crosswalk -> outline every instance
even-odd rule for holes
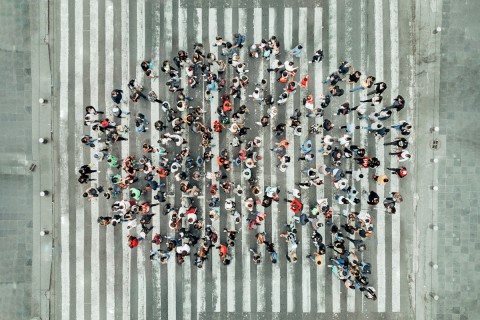
[[[96,138],[97,133],[83,125],[84,107],[91,104],[108,115],[112,106],[110,91],[116,87],[128,92],[126,83],[133,78],[159,93],[160,98],[174,104],[176,99],[167,89],[163,75],[154,81],[145,77],[140,67],[141,60],[150,59],[158,71],[163,60],[170,60],[181,48],[191,53],[194,42],[200,42],[218,57],[220,53],[212,44],[217,34],[227,39],[237,31],[247,36],[247,45],[276,34],[281,43],[281,61],[289,60],[288,50],[300,43],[305,47],[301,58],[294,61],[300,65],[298,74],[311,76],[309,88],[300,90],[282,106],[272,124],[285,122],[295,109],[302,109],[302,99],[309,92],[317,98],[329,88],[321,83],[344,60],[350,61],[354,68],[389,84],[387,102],[400,93],[406,98],[408,107],[413,109],[414,101],[412,58],[401,58],[399,37],[402,30],[407,33],[409,26],[399,23],[399,1],[335,0],[324,1],[325,6],[219,7],[183,6],[183,1],[120,0],[88,0],[74,2],[60,1],[55,4],[60,20],[55,57],[58,74],[59,164],[59,199],[57,203],[60,253],[55,311],[60,319],[227,319],[218,315],[228,314],[231,319],[243,318],[245,314],[262,315],[266,319],[292,319],[303,314],[378,313],[408,313],[410,305],[406,275],[404,240],[401,231],[404,226],[401,206],[396,215],[385,215],[381,207],[374,211],[375,234],[362,258],[374,266],[369,283],[377,289],[378,301],[374,302],[365,299],[360,292],[347,289],[332,274],[327,265],[332,254],[328,251],[320,268],[304,257],[315,249],[310,240],[311,227],[298,228],[298,263],[286,263],[287,245],[279,235],[293,215],[285,202],[274,203],[268,210],[266,222],[259,229],[250,231],[245,221],[248,211],[241,204],[242,223],[231,265],[223,266],[215,250],[203,268],[198,270],[189,259],[179,267],[173,257],[165,266],[150,263],[151,237],[156,233],[171,236],[175,234],[168,226],[168,217],[160,214],[159,207],[152,208],[154,229],[136,249],[130,249],[127,244],[128,231],[124,226],[99,227],[96,217],[109,215],[112,201],[102,198],[89,202],[80,197],[86,187],[77,183],[76,172],[81,165],[93,162],[100,172],[93,175],[98,185],[108,186],[107,178],[114,170],[93,157],[94,149],[83,146],[79,138],[87,133]],[[317,150],[322,147],[320,136],[308,135],[308,127],[321,119],[310,118],[302,122],[303,130],[300,138],[287,131],[293,162],[285,174],[276,169],[277,159],[269,150],[275,141],[268,127],[262,130],[255,122],[265,113],[245,94],[239,104],[247,104],[250,111],[247,127],[253,128],[247,137],[261,136],[265,147],[259,152],[264,162],[256,170],[260,186],[280,186],[282,198],[306,177],[301,171],[310,166],[297,160],[301,144],[309,137]],[[143,101],[120,106],[134,114],[143,113],[150,122],[147,133],[135,133],[133,117],[121,119],[121,125],[129,125],[128,141],[114,144],[112,153],[122,158],[135,154],[142,155],[141,146],[144,142],[156,143],[161,134],[153,128],[153,123],[164,115],[157,104]],[[265,71],[271,61],[249,60],[245,48],[239,54],[248,64],[250,83],[246,94],[252,93],[255,83],[265,78],[274,97],[278,97],[283,88],[275,82],[275,75]],[[369,209],[364,200],[360,207],[341,208],[333,199],[336,190],[325,175],[325,185],[302,192],[305,211],[313,208],[317,199],[328,198],[335,211]],[[222,241],[226,239],[222,228],[240,228],[231,216],[223,211],[219,220],[209,221],[208,188],[200,186],[204,197],[194,200],[201,216],[219,232]],[[397,161],[389,156],[387,148],[361,130],[354,134],[353,143],[368,145],[369,155],[378,157],[382,164],[378,171],[397,165]],[[257,247],[254,235],[264,230],[279,252],[279,263],[272,264],[264,247],[258,247],[263,259],[260,265],[252,264],[249,249]],[[192,104],[207,110],[203,120],[211,125],[217,118],[218,94],[209,106],[203,99],[204,83],[195,89],[186,88],[186,94],[194,98]],[[351,182],[359,190],[376,190],[381,199],[390,192],[399,191],[400,183],[394,176],[384,190],[373,181]],[[348,93],[344,95],[334,100],[325,111],[325,118],[334,119],[335,108],[346,100],[356,106],[367,92]],[[224,147],[232,155],[231,134],[214,138],[212,151],[216,156]],[[230,180],[247,184],[240,167],[234,167],[228,174]],[[324,62],[308,65],[307,60],[321,47],[325,52]],[[189,133],[190,147],[195,158],[200,153],[198,138]],[[401,120],[413,121],[413,112],[410,108],[403,114],[392,116],[392,123]],[[170,175],[164,182],[168,190],[178,190],[178,185]],[[365,126],[355,115],[349,114],[346,121]],[[206,163],[205,171],[218,171],[218,163]],[[329,244],[330,236],[325,226],[318,229]],[[324,165],[323,157],[315,155],[315,168]],[[333,221],[339,225],[345,219],[338,216]],[[221,204],[229,196],[220,193]],[[228,68],[227,79],[235,74]],[[153,194],[147,194],[147,199],[154,202]],[[118,196],[128,199],[128,192]],[[178,191],[174,201],[180,202]]]

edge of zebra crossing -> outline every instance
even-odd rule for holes
[[[397,290],[400,291],[401,284],[400,269],[400,232],[395,232],[400,229],[401,208],[398,208],[396,214],[392,216],[391,224],[392,224],[392,276],[392,312],[400,312],[401,300],[399,294],[395,294]],[[400,68],[399,58],[398,19],[398,0],[391,0],[390,5],[390,32],[391,54],[391,67],[392,71],[391,86],[391,96],[392,98],[397,96],[399,92],[399,80]],[[391,185],[393,190],[398,190],[399,186],[399,181],[395,178]],[[399,118],[398,113],[395,113],[393,117],[395,123],[398,123]]]
[[[60,176],[69,177],[68,166],[68,132],[69,104],[68,93],[69,81],[68,77],[69,69],[69,55],[70,51],[69,44],[69,23],[68,14],[60,16],[60,60],[59,58],[60,72],[59,105],[60,105],[59,116],[60,126],[59,131],[67,133],[60,136],[59,147],[59,166]],[[67,320],[70,316],[70,303],[65,303],[70,301],[70,261],[69,263],[70,247],[69,235],[70,227],[69,214],[70,210],[69,191],[68,179],[60,179],[60,188],[64,191],[60,199],[60,228],[61,256],[60,264],[61,278],[61,288],[60,292],[61,300],[61,317]],[[60,5],[60,11],[69,13],[68,2],[64,1]]]

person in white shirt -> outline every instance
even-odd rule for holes
[[[333,145],[334,141],[333,137],[329,135],[326,135],[322,137],[322,141],[324,145],[324,147]]]
[[[294,62],[290,61],[286,61],[288,62],[285,62],[285,69],[286,71],[291,73],[296,71],[299,67],[298,66],[296,67],[294,66]]]
[[[346,189],[348,185],[348,180],[344,178],[341,179],[334,183],[334,185],[337,189],[342,190]]]
[[[225,200],[225,209],[228,211],[234,210],[236,206],[236,204],[234,200],[236,199],[233,198],[229,198]]]
[[[178,254],[187,255],[190,251],[190,246],[186,243],[184,244],[176,247],[176,251]]]
[[[250,94],[249,97],[250,97],[257,101],[261,101],[262,99],[260,89],[256,88],[251,96]]]
[[[301,191],[299,189],[293,188],[293,190],[291,191],[287,191],[287,194],[293,195],[295,198],[300,199],[301,195]]]
[[[347,147],[349,146],[351,142],[351,137],[347,134],[345,134],[339,138],[338,141],[339,142],[341,146]]]
[[[404,149],[403,150],[395,152],[391,152],[388,154],[392,155],[396,155],[398,157],[398,161],[401,162],[407,161],[411,159],[411,155],[408,150]]]
[[[288,95],[289,96],[287,91],[286,91],[282,93],[279,97],[277,101],[277,104],[280,105],[286,103],[288,99]]]
[[[249,70],[245,70],[246,66],[244,63],[239,63],[236,67],[236,69],[237,73],[241,74],[245,73],[250,71]]]

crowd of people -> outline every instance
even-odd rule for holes
[[[255,232],[268,219],[265,210],[274,202],[287,201],[294,217],[285,223],[285,232],[279,236],[287,242],[286,258],[290,264],[297,262],[297,226],[310,226],[314,251],[304,257],[323,267],[323,255],[330,252],[329,266],[333,274],[349,288],[362,290],[367,298],[376,300],[376,294],[368,279],[373,267],[360,256],[374,232],[372,210],[346,211],[348,205],[356,206],[362,202],[362,192],[357,192],[354,184],[364,179],[374,179],[381,189],[391,179],[403,179],[408,173],[406,167],[386,168],[392,173],[391,177],[377,170],[381,163],[377,157],[369,155],[367,145],[354,145],[352,137],[355,130],[364,130],[367,134],[376,136],[376,143],[382,143],[384,138],[395,135],[386,145],[393,147],[389,154],[402,163],[411,159],[407,138],[413,127],[405,121],[391,125],[387,124],[393,113],[401,111],[405,105],[405,99],[399,95],[387,106],[382,96],[388,87],[386,83],[352,68],[350,62],[344,61],[323,82],[329,89],[317,98],[308,92],[303,99],[303,110],[295,109],[285,123],[270,124],[278,115],[278,110],[304,88],[311,86],[309,74],[299,74],[298,58],[304,53],[302,44],[292,48],[281,62],[280,40],[275,35],[246,47],[246,36],[236,33],[231,41],[216,36],[214,45],[221,48],[221,57],[209,52],[199,43],[195,43],[190,54],[182,50],[172,59],[163,61],[159,71],[150,61],[142,61],[141,66],[147,78],[157,79],[163,71],[168,89],[176,103],[170,103],[168,98],[160,99],[155,91],[146,89],[135,78],[128,82],[129,93],[118,89],[111,90],[113,104],[107,115],[92,106],[86,106],[85,124],[98,134],[98,139],[86,134],[81,139],[82,143],[91,148],[97,161],[107,163],[113,173],[107,176],[108,186],[99,186],[91,177],[97,164],[88,164],[81,167],[78,182],[89,185],[82,196],[88,200],[104,197],[111,200],[111,214],[98,217],[99,225],[113,227],[119,225],[130,230],[127,242],[132,249],[144,241],[151,241],[150,261],[164,265],[172,257],[179,265],[191,256],[195,266],[202,269],[212,250],[216,250],[223,265],[230,264],[240,226],[245,223],[255,236],[258,246],[264,246],[272,263],[278,263],[278,245],[268,240],[266,232]],[[308,127],[307,140],[301,144],[302,178],[294,189],[281,191],[279,186],[260,187],[256,168],[262,160],[259,149],[272,152],[272,162],[278,159],[277,170],[284,173],[292,161],[290,142],[286,137],[286,130],[292,130],[295,136],[302,136],[302,123],[308,123],[310,117],[319,120]],[[129,98],[134,104],[142,99],[159,105],[162,111],[161,119],[152,119],[154,129],[160,132],[158,143],[145,142],[142,146],[143,154],[133,154],[123,159],[113,151],[113,145],[127,141],[128,126],[119,124],[124,117],[134,117],[135,131],[140,135],[148,131],[150,122],[140,111],[133,115],[124,109]],[[311,210],[306,211],[302,202],[302,190],[322,186],[325,180],[331,180],[336,191],[332,201],[338,202],[340,210],[335,213],[327,199],[317,199]],[[256,79],[254,86],[250,85],[248,65],[264,59],[269,66],[265,72],[277,74],[276,86],[284,89],[277,98],[270,92],[267,79]],[[397,206],[403,199],[399,192],[392,192],[382,200],[376,192],[363,190],[370,209],[382,202],[387,213],[394,214]],[[174,237],[156,233],[147,238],[152,229],[152,207],[160,206],[160,214],[168,218]],[[237,228],[221,230],[227,234],[223,238],[210,222],[231,214]],[[354,106],[340,98],[349,88],[351,92],[366,90],[368,98]],[[209,211],[204,220],[195,199],[201,192],[201,183],[206,183]],[[246,120],[254,116],[250,109],[258,107],[267,112],[253,121],[259,126],[252,131],[262,133],[250,139]],[[214,154],[212,141],[215,135],[229,137],[230,145],[219,145],[220,154]],[[175,193],[166,191],[167,176],[173,177],[177,192],[181,193],[181,203],[175,203]],[[206,89],[201,95],[204,101],[195,100],[186,93],[199,88],[203,81]],[[230,180],[227,174],[234,167],[240,167],[243,182]],[[352,112],[367,126],[359,126],[340,119]],[[203,118],[217,98],[216,118],[207,123]],[[261,137],[263,130],[271,130],[274,146],[265,146]],[[257,248],[250,248],[253,263],[260,264],[264,259]],[[318,49],[308,63],[322,63],[324,53]],[[337,105],[332,120],[324,116],[324,110],[332,104]],[[311,138],[321,134],[322,148],[315,151]],[[197,135],[201,143],[200,154],[187,135]],[[215,160],[220,170],[209,173],[204,165]],[[330,244],[320,232],[322,220],[332,239]],[[325,166],[315,167],[315,157],[324,157]],[[249,51],[247,61],[241,61],[240,50]],[[333,219],[334,215],[344,222],[337,225]],[[129,198],[123,199],[123,190],[128,190]],[[156,154],[160,160],[156,164],[151,157]],[[224,192],[225,200],[221,203],[219,194]],[[375,111],[375,106],[383,105],[380,111]],[[241,205],[245,208],[246,215],[242,215]],[[198,106],[204,102],[206,111]],[[152,195],[156,202],[150,202]]]

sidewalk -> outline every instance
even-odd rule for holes
[[[0,80],[2,91],[0,102],[0,134],[3,138],[0,147],[0,192],[1,196],[0,219],[0,306],[2,319],[28,319],[32,313],[30,309],[32,294],[32,212],[32,188],[33,176],[28,170],[28,165],[32,160],[32,130],[30,40],[30,25],[28,1],[2,0],[0,4],[0,15],[2,23],[2,28],[0,34],[0,68],[3,76]]]
[[[50,311],[53,303],[49,300],[54,294],[54,285],[51,277],[54,272],[52,265],[55,252],[53,241],[55,237],[55,231],[53,227],[53,203],[55,195],[53,191],[53,154],[55,141],[52,137],[52,108],[53,107],[51,65],[49,50],[52,44],[51,30],[54,26],[49,23],[49,0],[44,0],[30,2],[31,41],[32,85],[31,99],[32,111],[32,138],[33,163],[37,164],[33,177],[33,206],[34,210],[33,223],[33,230],[31,234],[33,238],[33,248],[32,293],[31,316],[43,319],[49,319],[53,318]],[[47,138],[48,144],[42,144],[38,142],[38,138]],[[45,190],[50,192],[46,197],[40,197],[40,191]],[[43,236],[39,235],[41,230],[48,230],[49,234]],[[46,99],[48,103],[42,104],[38,103],[40,98]]]

